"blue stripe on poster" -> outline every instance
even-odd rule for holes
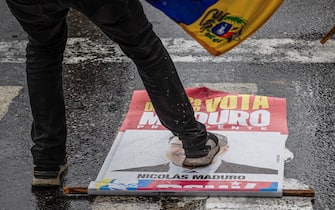
[[[139,179],[138,182],[137,187],[140,188],[144,188],[149,186],[153,181],[154,180],[146,179]]]
[[[265,192],[276,192],[278,189],[278,182],[273,182],[268,188],[264,188],[260,189],[260,191]]]

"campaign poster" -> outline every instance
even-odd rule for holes
[[[199,196],[203,195],[220,196],[261,196],[278,197],[282,196],[282,192],[284,169],[284,156],[285,144],[288,134],[286,118],[286,99],[255,95],[238,94],[212,90],[205,87],[196,88],[187,88],[186,92],[193,107],[196,119],[206,125],[208,131],[225,137],[223,141],[219,142],[220,150],[210,165],[202,167],[190,168],[177,166],[173,163],[184,157],[184,152],[181,141],[168,130],[162,126],[145,90],[138,90],[134,92],[128,113],[97,177],[89,186],[89,195],[189,195]]]

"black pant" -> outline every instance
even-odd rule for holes
[[[31,135],[34,143],[32,150],[34,164],[40,167],[58,166],[63,160],[65,156],[66,128],[65,110],[62,83],[62,61],[67,38],[67,30],[66,15],[70,7],[76,9],[84,14],[93,22],[110,38],[119,44],[124,53],[134,61],[159,118],[163,125],[180,137],[183,142],[185,150],[190,151],[203,149],[207,133],[204,125],[195,120],[194,113],[171,59],[160,40],[152,30],[152,26],[148,21],[139,0],[6,0],[11,11],[28,34],[29,40],[27,47],[27,58],[26,67],[28,88],[33,118],[33,122]]]

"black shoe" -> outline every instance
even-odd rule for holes
[[[67,170],[68,166],[67,162],[66,162],[59,166],[59,168],[43,169],[36,167],[34,167],[33,177],[32,184],[33,187],[59,187],[61,184],[61,175]]]
[[[201,151],[199,151],[198,155],[186,155],[186,157],[183,163],[183,166],[190,167],[196,167],[209,165],[213,160],[216,154],[220,151],[220,147],[219,142],[225,142],[226,145],[227,143],[227,139],[225,136],[217,134],[209,133],[208,131],[206,146],[205,150]]]

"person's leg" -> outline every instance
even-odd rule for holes
[[[93,0],[88,0],[79,2],[75,1],[77,9],[84,13],[96,24],[100,27],[103,32],[113,40],[119,44],[124,53],[134,61],[158,116],[162,124],[178,136],[182,140],[187,156],[192,157],[206,156],[209,151],[208,146],[205,145],[208,139],[207,133],[204,125],[195,120],[193,108],[190,103],[171,58],[159,39],[153,31],[152,26],[148,21],[143,11],[142,6],[138,0],[130,0],[102,1],[103,7],[101,7]]]
[[[67,26],[65,18],[68,10],[64,8],[55,1],[48,3],[41,0],[6,0],[11,11],[28,35],[26,70],[27,76],[27,82],[33,119],[31,135],[34,144],[31,150],[35,167],[42,171],[45,170],[57,169],[60,165],[64,164],[65,158],[66,127],[65,116],[65,110],[62,83],[62,66],[63,54],[66,42],[67,34]]]

